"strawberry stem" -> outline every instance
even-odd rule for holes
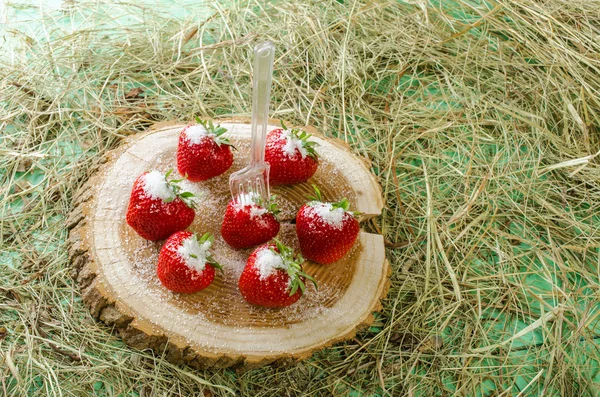
[[[315,193],[315,196],[309,196],[308,198],[313,201],[316,201],[323,202],[323,201],[320,189],[314,184],[312,184],[313,189]]]
[[[356,217],[360,215],[361,213],[357,211],[350,211],[350,204],[348,199],[344,197],[340,201],[331,203],[331,210],[338,208],[340,208]],[[315,192],[315,196],[310,196],[308,197],[311,201],[324,203],[321,192],[317,186],[314,183],[312,186]]]
[[[275,200],[277,196],[273,195],[266,201],[261,197],[252,193],[251,195],[252,202],[256,205],[265,209],[269,212],[276,216],[280,213],[278,206]]]
[[[276,216],[280,213],[280,209],[279,209],[277,204],[275,201],[275,200],[277,196],[276,195],[272,195],[267,203],[266,209],[275,216]]]
[[[197,235],[195,233],[194,236],[200,245],[206,243],[204,242],[209,242],[209,248],[208,246],[209,250],[214,242],[214,235],[213,235],[209,232],[208,232],[204,234],[198,239]],[[213,254],[209,254],[206,258],[206,263],[207,263],[211,266],[217,269],[222,270],[222,265],[217,262],[212,255]],[[190,254],[191,257],[196,258],[198,257],[193,254]]]
[[[222,265],[217,262],[213,257],[214,256],[210,255],[207,258],[207,263],[214,268],[222,271],[223,269]]]
[[[344,211],[348,211],[349,209],[349,201],[346,199],[348,198],[344,198],[338,202],[334,203],[332,203],[332,209],[338,208],[342,208]]]
[[[207,120],[203,120],[196,116],[195,119],[198,123],[204,127],[207,131],[215,136],[214,140],[219,146],[223,144],[227,145],[231,147],[236,150],[235,146],[229,141],[230,140],[222,135],[228,132],[226,128],[222,127],[218,124],[215,126],[212,120],[208,119]]]
[[[181,188],[178,184],[187,178],[185,178],[168,180],[167,178],[173,173],[173,169],[169,169],[165,174],[165,180],[168,186],[173,192],[175,196],[181,198],[184,203],[190,208],[194,209],[196,208],[196,204],[193,198],[197,196],[192,193],[186,191],[182,192]]]
[[[288,129],[282,120],[279,121],[283,130],[290,131],[294,138],[300,141],[302,146],[306,149],[308,156],[312,158],[316,161],[318,161],[318,156],[316,152],[314,147],[319,145],[317,142],[308,140],[312,135],[303,130],[297,129]]]
[[[318,161],[318,156],[315,150],[315,146],[319,146],[317,142],[308,140],[312,135],[303,130],[295,129],[290,129],[291,133],[296,139],[300,141],[302,146],[306,149],[308,156],[312,158],[316,161]]]
[[[276,246],[276,250],[271,247],[271,250],[281,256],[284,265],[287,265],[286,271],[291,280],[289,296],[293,295],[300,289],[304,293],[306,289],[305,283],[301,278],[305,278],[311,281],[318,290],[318,286],[314,278],[303,271],[302,264],[305,261],[301,254],[295,254],[293,250],[289,247],[284,245],[280,240],[274,239]]]
[[[214,234],[213,236],[210,232],[206,232],[208,233],[203,234],[198,241],[201,245],[202,244],[207,241],[212,245],[214,241]]]

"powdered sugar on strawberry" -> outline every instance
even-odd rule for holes
[[[250,218],[253,219],[261,216],[268,212],[266,208],[256,206],[252,206],[250,209]]]
[[[200,125],[191,125],[184,130],[184,134],[187,139],[187,141],[194,145],[199,143],[207,137],[214,137],[214,134],[210,134],[204,126]]]
[[[279,255],[269,248],[265,247],[258,252],[256,258],[255,265],[260,275],[260,279],[263,280],[276,272],[276,269],[282,269],[286,270],[288,266],[284,262],[280,255]]]
[[[159,199],[168,202],[175,200],[175,194],[172,188],[168,184],[164,175],[158,171],[153,171],[144,175],[144,186],[143,184],[144,193],[149,197],[153,199]]]
[[[182,240],[182,245],[178,248],[177,252],[187,266],[191,269],[201,272],[205,268],[211,245],[211,241],[206,241],[200,244],[194,235]]]
[[[342,208],[333,208],[332,203],[327,203],[315,202],[310,205],[313,213],[324,221],[328,225],[335,229],[341,230],[343,227],[343,223],[344,215],[347,211]]]
[[[255,200],[256,196],[254,193],[244,193],[246,194],[241,194],[236,197],[234,204],[234,208],[238,211],[242,210],[246,205],[251,205],[255,204]]]
[[[250,218],[253,219],[261,216],[268,212],[268,210],[256,204],[256,198],[255,194],[251,193],[248,193],[239,195],[235,202],[233,206],[236,211],[242,211],[247,206],[251,206],[249,212],[250,210]]]
[[[302,140],[298,139],[290,130],[285,130],[282,132],[282,136],[285,140],[285,143],[283,147],[283,151],[289,158],[293,158],[296,154],[297,150],[300,153],[303,159],[308,155],[308,151],[306,149],[303,145]]]

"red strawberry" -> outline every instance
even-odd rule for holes
[[[276,240],[276,244],[266,244],[256,248],[250,256],[238,282],[238,286],[243,297],[250,304],[267,307],[284,307],[295,303],[305,291],[305,280],[309,278],[316,285],[315,279],[303,272],[301,266],[304,261],[301,255],[295,255],[291,248],[285,246]]]
[[[353,213],[348,211],[349,205],[348,200],[344,198],[338,203],[326,203],[322,201],[320,193],[317,187],[313,185],[317,196],[315,200],[303,205],[298,212],[296,219],[296,229],[302,254],[308,259],[321,264],[330,264],[342,258],[352,247],[359,233],[359,225]]]
[[[127,223],[142,237],[149,240],[160,240],[165,239],[175,232],[185,229],[193,222],[195,215],[193,204],[189,199],[193,197],[193,193],[185,192],[181,193],[176,181],[166,181],[171,171],[164,175],[157,171],[143,173],[135,180],[131,194],[126,216]]]
[[[158,260],[157,269],[157,275],[162,284],[168,289],[174,292],[185,293],[193,293],[201,290],[209,286],[215,278],[215,268],[221,269],[221,266],[211,257],[209,250],[215,238],[210,233],[206,233],[198,240],[196,235],[188,231],[180,231],[169,237],[161,249]]]
[[[221,228],[221,234],[225,241],[232,247],[236,249],[243,249],[252,247],[267,242],[278,234],[280,227],[279,223],[275,216],[278,212],[276,205],[272,202],[264,206],[259,203],[255,200],[253,195],[247,194],[230,201],[225,212]]]
[[[270,164],[269,179],[271,185],[295,184],[307,181],[310,177],[314,175],[318,166],[318,158],[314,148],[316,142],[307,140],[312,136],[303,131],[286,129],[282,123],[283,128],[273,130],[266,136],[265,161]]]
[[[222,136],[227,130],[219,126],[214,126],[211,120],[205,121],[198,119],[199,125],[190,125],[184,128],[180,135],[179,140],[177,154],[177,165],[180,175],[186,175],[190,181],[202,181],[220,175],[229,169],[233,162],[233,155],[231,151],[231,144],[227,139]]]

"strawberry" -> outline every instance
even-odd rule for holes
[[[305,282],[307,278],[318,286],[312,277],[303,272],[301,264],[305,261],[302,256],[294,254],[293,250],[276,240],[276,244],[267,244],[257,247],[250,256],[238,282],[239,289],[244,299],[250,304],[267,307],[284,307],[295,303],[305,291]]]
[[[264,206],[252,194],[244,194],[229,202],[225,212],[221,228],[221,234],[225,241],[232,247],[236,249],[243,249],[252,247],[267,242],[278,234],[280,228],[280,224],[275,216],[278,212],[276,204],[271,201]]]
[[[301,207],[296,218],[296,229],[302,254],[308,259],[321,264],[330,264],[342,258],[352,247],[359,233],[359,224],[355,217],[356,213],[349,211],[349,203],[345,198],[336,203],[329,203],[323,202],[319,189],[313,184],[316,194],[316,198]]]
[[[310,177],[314,175],[318,166],[318,158],[314,147],[317,143],[313,141],[307,141],[312,136],[306,132],[293,129],[288,129],[282,124],[283,128],[273,130],[266,136],[265,161],[270,164],[269,181],[271,185],[295,184],[307,181]]]
[[[182,180],[167,180],[171,170],[165,175],[157,171],[143,173],[134,181],[126,216],[126,222],[142,237],[152,241],[165,239],[175,232],[185,229],[193,222],[195,215],[191,199],[194,195],[188,192],[181,192],[177,183]]]
[[[221,267],[211,256],[209,250],[215,238],[209,233],[204,234],[199,240],[195,234],[188,231],[181,231],[172,235],[167,239],[160,252],[157,267],[157,275],[162,284],[168,289],[174,292],[183,293],[193,293],[201,290],[209,286],[215,278],[215,268],[221,269]]]
[[[222,136],[227,130],[219,126],[214,126],[211,120],[203,121],[197,118],[199,124],[186,126],[180,134],[177,153],[177,167],[181,175],[186,175],[189,180],[194,182],[201,181],[220,175],[229,169],[233,162],[233,156],[230,141]]]

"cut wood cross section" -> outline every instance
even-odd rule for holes
[[[324,266],[306,261],[305,272],[314,276],[319,285],[318,291],[310,284],[305,295],[295,304],[285,309],[268,309],[251,306],[244,301],[237,288],[237,282],[248,256],[252,250],[234,251],[220,237],[220,223],[229,198],[228,175],[246,165],[250,143],[250,120],[217,120],[228,132],[230,139],[237,149],[233,166],[225,175],[200,183],[185,181],[180,186],[198,196],[195,222],[188,229],[200,235],[208,231],[216,236],[212,255],[224,266],[209,288],[194,294],[174,294],[164,288],[156,277],[156,260],[163,242],[149,242],[138,236],[124,221],[133,181],[143,172],[155,169],[164,172],[172,168],[176,178],[176,152],[179,135],[185,123],[158,123],[146,133],[133,136],[122,147],[106,154],[104,162],[74,198],[74,208],[68,221],[70,254],[74,277],[80,286],[83,298],[93,316],[114,327],[129,345],[142,349],[150,348],[175,363],[185,363],[197,368],[233,366],[246,369],[272,363],[283,364],[305,359],[318,350],[354,336],[357,330],[373,322],[372,312],[382,309],[380,301],[387,293],[389,265],[385,257],[383,236],[362,232],[351,252],[335,264]],[[382,192],[365,160],[353,154],[343,142],[324,138],[311,128],[304,128],[314,134],[320,161],[318,171],[307,183],[271,188],[281,211],[279,218],[282,224],[279,239],[298,250],[294,221],[296,212],[312,193],[312,184],[316,184],[327,201],[337,201],[347,196],[354,210],[361,212],[361,221],[379,215],[383,206]],[[271,119],[269,129],[277,128],[279,122]]]

